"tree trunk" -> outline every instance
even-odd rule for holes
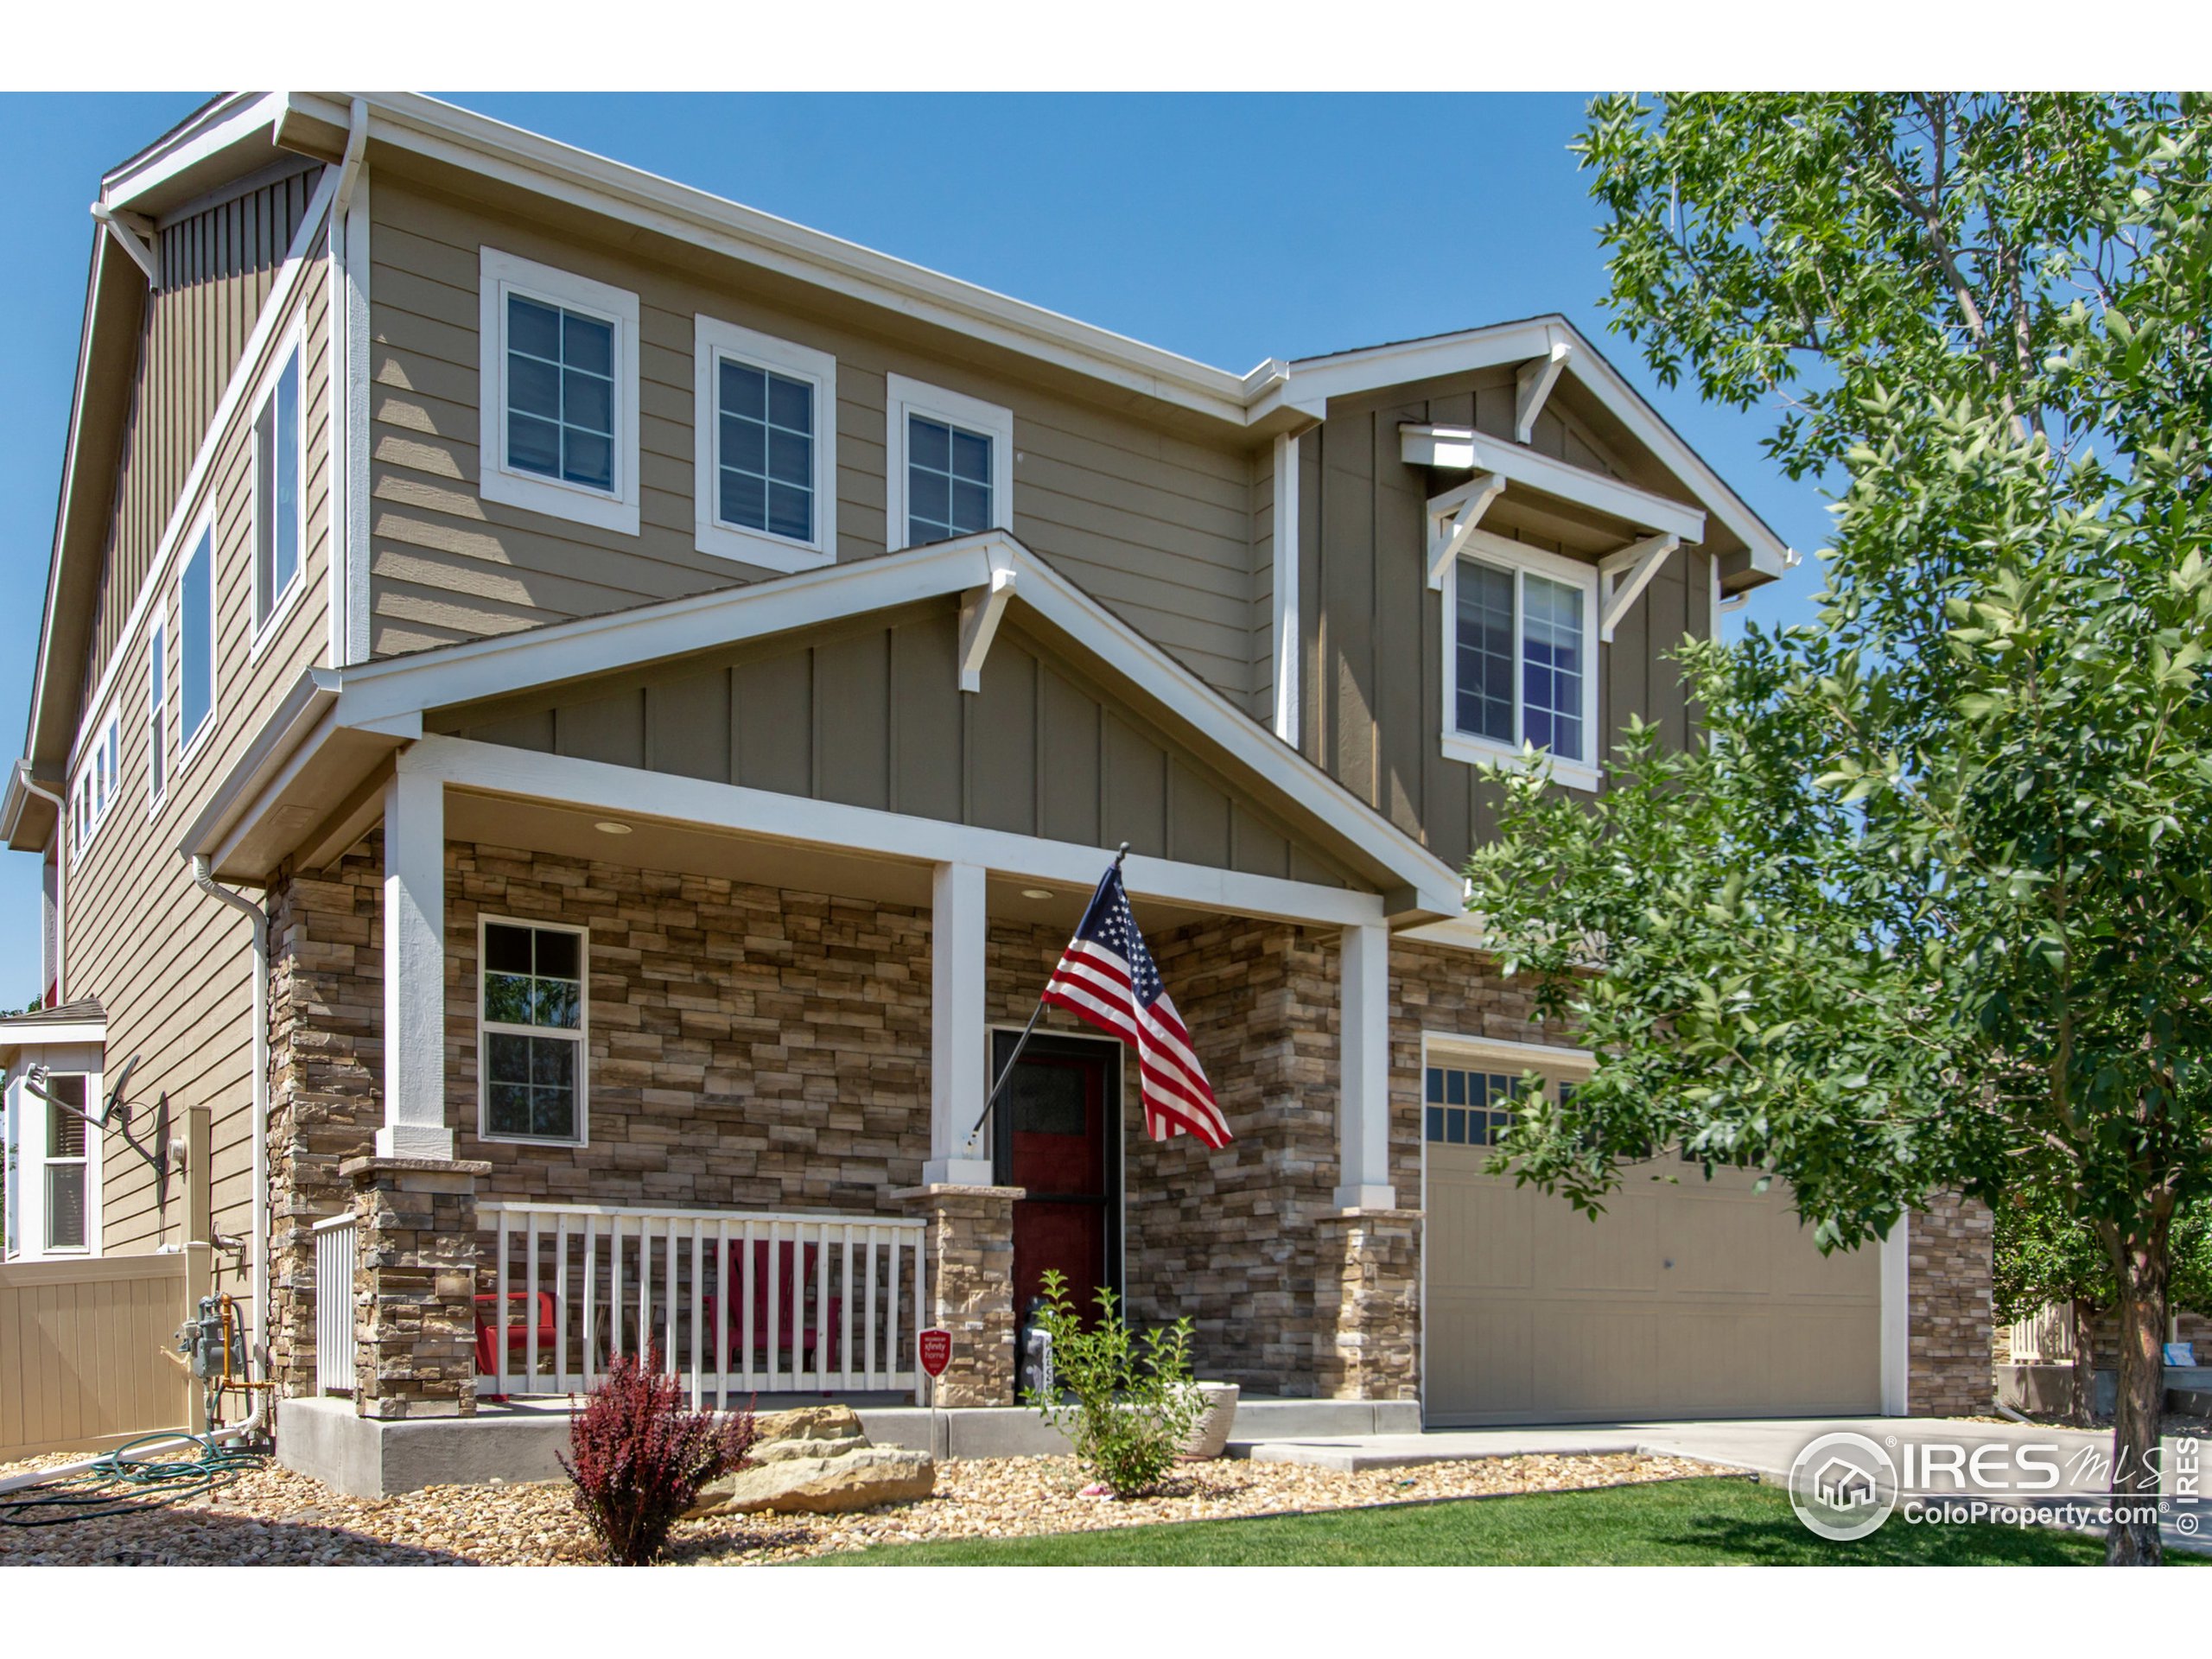
[[[2094,1324],[2098,1310],[2092,1302],[2078,1299],[2071,1303],[2074,1333],[2074,1351],[2071,1403],[2067,1420],[2071,1426],[2088,1429],[2094,1425],[2095,1363]]]
[[[2162,1543],[2157,1512],[2160,1471],[2159,1438],[2164,1393],[2163,1344],[2166,1325],[2169,1219],[2161,1214],[2142,1232],[2120,1239],[2119,1376],[2113,1429],[2113,1518],[2107,1531],[2108,1565],[2158,1565],[2162,1563]]]

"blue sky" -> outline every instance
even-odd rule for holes
[[[1306,355],[1556,310],[1601,339],[1604,272],[1594,229],[1599,219],[1567,152],[1584,101],[1574,95],[543,95],[448,94],[485,113],[1217,365],[1242,372],[1264,357]],[[101,174],[199,105],[202,93],[0,96],[0,221],[14,226],[0,256],[0,746],[17,753],[26,716],[83,300],[92,200]],[[1827,518],[1813,486],[1790,484],[1762,458],[1763,416],[1704,408],[1688,390],[1662,393],[1625,341],[1603,340],[1609,357],[1808,563],[1754,599],[1747,614],[1768,620],[1807,619]],[[0,856],[0,1007],[19,1007],[38,990],[37,861],[29,855]]]

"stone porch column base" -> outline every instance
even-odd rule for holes
[[[492,1172],[489,1162],[368,1156],[346,1160],[340,1171],[353,1184],[357,1228],[355,1274],[356,1410],[360,1416],[388,1419],[473,1415],[475,1410],[474,1306],[478,1256],[476,1183]]]
[[[1419,1399],[1419,1241],[1423,1214],[1416,1209],[1346,1209],[1320,1217],[1316,1224],[1318,1263],[1315,1306],[1319,1325],[1316,1357],[1316,1392],[1323,1397],[1379,1401]]]
[[[1025,1191],[1018,1187],[938,1184],[896,1190],[891,1196],[930,1222],[926,1255],[930,1276],[926,1304],[934,1325],[951,1333],[951,1360],[936,1386],[936,1404],[945,1408],[992,1407],[1014,1404],[1016,1331],[1013,1283],[1012,1208]]]

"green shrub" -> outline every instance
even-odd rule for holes
[[[1063,1274],[1047,1271],[1039,1319],[1051,1338],[1055,1391],[1050,1395],[1032,1388],[1025,1399],[1072,1440],[1080,1467],[1121,1497],[1138,1496],[1154,1487],[1168,1471],[1206,1408],[1204,1397],[1192,1381],[1187,1359],[1192,1322],[1185,1317],[1169,1327],[1144,1332],[1141,1344],[1119,1314],[1116,1293],[1101,1287],[1095,1294],[1101,1315],[1093,1328],[1085,1331]]]

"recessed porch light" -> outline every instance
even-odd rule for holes
[[[1051,890],[1035,887],[1020,889],[1021,896],[1027,899],[1036,900],[1048,899],[1055,896]]]
[[[603,833],[617,836],[632,834],[632,826],[626,823],[610,819],[595,822],[594,828]]]

